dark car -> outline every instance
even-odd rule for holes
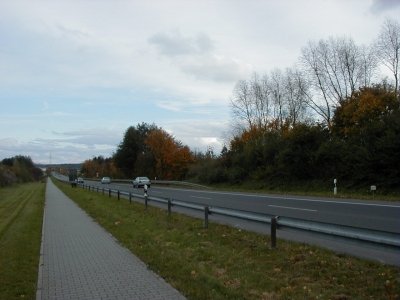
[[[132,182],[134,188],[144,187],[144,185],[147,185],[148,188],[150,188],[151,182],[149,178],[147,177],[136,177]]]

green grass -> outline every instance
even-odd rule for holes
[[[153,270],[190,299],[398,299],[400,292],[400,269],[373,262],[338,254],[312,246],[278,240],[278,249],[269,249],[270,237],[211,223],[208,229],[204,229],[202,221],[178,214],[168,215],[166,211],[151,207],[145,210],[144,205],[127,201],[85,190],[56,182],[67,195],[73,199],[126,247],[139,257]]]
[[[36,291],[41,237],[43,215],[45,183],[29,183],[0,189],[0,299],[35,299]]]

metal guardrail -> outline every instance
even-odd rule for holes
[[[135,198],[143,199],[147,208],[148,202],[154,202],[167,204],[168,210],[170,214],[173,206],[186,208],[204,212],[204,227],[208,228],[208,216],[213,214],[220,215],[252,221],[271,224],[271,247],[275,247],[276,243],[276,230],[282,228],[289,228],[299,230],[315,232],[323,234],[337,236],[355,240],[370,242],[389,246],[400,247],[400,238],[399,234],[383,231],[326,223],[305,220],[287,217],[282,217],[271,215],[231,209],[222,207],[201,205],[186,201],[145,196],[141,194],[101,187],[82,184],[78,184],[83,188],[99,192],[102,191],[103,195],[107,191],[108,195],[117,194],[118,199],[120,199],[120,195],[124,195],[128,197],[130,202]]]
[[[174,185],[191,187],[198,188],[206,189],[210,189],[210,187],[203,185],[198,184],[185,181],[180,181],[160,180],[151,180],[151,184],[164,185]],[[112,179],[113,184],[114,183],[119,183],[132,184],[132,180],[128,179]],[[91,181],[96,181],[100,182],[100,180],[99,179],[85,178],[83,179]]]

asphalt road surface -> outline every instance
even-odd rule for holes
[[[373,229],[396,233],[400,233],[400,202],[364,201],[348,199],[323,198],[313,197],[281,195],[272,195],[245,193],[211,191],[176,188],[166,188],[153,185],[148,191],[149,197],[162,197],[185,201],[203,205],[215,206],[272,215],[283,216],[321,222],[351,226],[355,227]],[[131,185],[114,183],[110,185],[102,185],[103,187],[108,186],[114,189],[119,189],[138,193],[142,193],[142,189],[133,189]]]
[[[176,188],[170,188],[152,185],[148,192],[149,197],[169,198],[204,205],[214,206],[267,214],[342,225],[379,230],[400,234],[400,202],[366,201],[347,199],[326,198],[282,195],[271,195],[247,193],[226,192]],[[400,249],[395,247],[383,246],[376,244],[351,240],[343,238],[290,229],[284,229],[277,232],[279,238],[321,246],[335,251],[378,261],[383,263],[400,266]],[[211,215],[209,220],[231,225],[242,229],[269,234],[269,225],[228,217]],[[115,183],[103,185],[97,182],[87,182],[85,184],[96,185],[106,188],[118,189],[122,191],[128,191],[139,194],[143,194],[143,189],[134,189],[130,184]],[[174,207],[173,210],[200,218],[204,217],[203,213],[187,209]],[[152,205],[165,206],[159,204]]]

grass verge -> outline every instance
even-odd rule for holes
[[[38,269],[40,249],[42,225],[44,203],[45,183],[29,183],[0,189],[0,299],[35,299]]]
[[[335,253],[315,247],[291,242],[279,241],[278,248],[273,250],[268,248],[269,242],[268,237],[261,235],[211,223],[208,229],[202,229],[202,221],[178,214],[167,215],[166,211],[151,207],[145,210],[144,205],[121,200],[78,188],[72,188],[68,185],[55,182],[69,197],[75,201],[125,246],[141,259],[153,270],[190,299],[398,299],[400,292],[400,269]]]

